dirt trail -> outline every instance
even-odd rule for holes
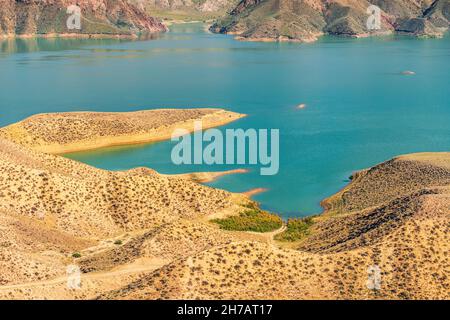
[[[283,226],[280,228],[271,232],[264,233],[250,232],[244,232],[244,233],[253,235],[257,235],[261,240],[263,242],[265,242],[272,245],[272,246],[277,247],[275,243],[274,238],[279,234],[283,232],[287,229],[287,227],[284,223]]]
[[[112,271],[103,272],[87,274],[81,274],[81,281],[90,280],[98,280],[111,278],[125,275],[138,274],[138,273],[151,272],[167,264],[169,262],[161,259],[151,259],[151,261],[146,260],[144,264],[142,260],[131,264],[119,267]],[[5,286],[0,286],[0,291],[17,289],[26,288],[49,286],[61,284],[67,282],[68,278],[67,276],[63,276],[57,278],[43,281],[39,281]]]
[[[269,242],[273,247],[277,247],[274,240],[277,235],[282,233],[287,230],[287,227],[284,223],[283,226],[279,229],[272,232],[266,235],[269,237]]]

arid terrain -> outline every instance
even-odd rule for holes
[[[238,119],[240,115],[217,109],[143,111],[138,114],[78,113],[38,115],[0,130],[0,299],[174,299],[189,298],[214,299],[448,299],[450,291],[449,229],[450,225],[450,153],[415,154],[399,157],[353,175],[351,183],[343,190],[323,203],[326,212],[312,218],[308,231],[297,241],[288,242],[275,239],[289,231],[290,225],[265,233],[221,230],[212,220],[236,215],[257,205],[245,196],[203,186],[191,180],[204,181],[221,175],[165,176],[145,167],[123,172],[105,171],[56,155],[70,146],[91,148],[94,141],[123,136],[131,137],[143,133],[165,136],[169,127],[190,123],[195,119],[208,119],[210,126],[220,125]],[[68,267],[81,269],[81,289],[68,287]],[[379,269],[380,287],[370,289],[367,284],[372,268]]]
[[[233,7],[236,6],[239,0],[131,0],[130,2],[135,4],[138,7],[143,8],[152,15],[168,21],[207,21],[221,17],[230,12]]]
[[[398,33],[424,37],[441,37],[448,31],[450,16],[450,0],[284,0],[128,0],[81,0],[76,2],[81,10],[81,29],[69,30],[66,23],[70,15],[66,10],[72,3],[65,0],[28,0],[24,1],[8,0],[0,0],[0,37],[20,36],[25,37],[39,36],[100,37],[133,36],[167,31],[167,25],[178,22],[197,21],[212,23],[210,31],[236,35],[238,39],[252,41],[283,41],[312,42],[325,35],[360,37]],[[368,30],[367,23],[369,16],[368,8],[372,5],[378,6],[381,11],[380,26]]]
[[[374,35],[397,33],[421,36],[441,37],[448,30],[450,15],[450,0],[444,0],[338,0],[242,0],[229,15],[218,21],[211,27],[211,31],[237,35],[239,39],[257,41],[290,41],[311,42],[326,34],[333,35],[356,37],[364,37]],[[381,24],[376,28],[369,30],[367,26],[369,15],[367,11],[371,5],[377,5],[381,10]]]
[[[57,36],[75,37],[87,36],[91,37],[134,36],[139,33],[150,33],[167,31],[167,29],[159,20],[150,16],[144,11],[124,0],[79,0],[75,2],[67,0],[26,0],[22,1],[12,0],[0,0],[0,37],[23,36],[21,37],[44,36],[48,37]],[[68,29],[67,22],[71,14],[67,12],[69,7],[76,4],[80,9],[80,28]]]

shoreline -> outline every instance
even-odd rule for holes
[[[254,196],[263,193],[267,192],[270,189],[264,188],[253,188],[255,189],[251,189],[245,192],[240,193],[247,197],[251,199]]]
[[[444,38],[449,31],[437,34],[419,34],[397,31],[396,32],[390,31],[383,32],[368,33],[352,34],[332,34],[322,33],[314,35],[310,37],[302,38],[289,38],[284,36],[272,37],[248,37],[242,36],[242,32],[227,32],[223,33],[217,32],[212,32],[214,33],[233,36],[234,40],[244,42],[276,43],[287,43],[310,44],[314,43],[318,41],[323,37],[327,36],[332,37],[346,39],[362,39],[374,37],[379,38],[393,36],[408,36],[413,38],[422,39],[439,39]]]
[[[280,37],[276,38],[266,37],[259,38],[259,37],[254,38],[252,37],[249,38],[238,35],[235,35],[234,38],[236,41],[249,42],[273,43],[303,43],[307,44],[317,42],[321,36],[325,35],[323,34],[318,34],[320,35],[309,37],[311,38],[298,39],[294,39],[286,37]],[[230,35],[234,35],[232,34],[230,33]]]
[[[76,33],[50,33],[48,34],[4,34],[0,35],[0,40],[23,39],[31,39],[35,38],[40,39],[53,39],[57,38],[66,39],[138,39],[141,34],[108,34],[94,33],[90,34]],[[151,34],[157,34],[157,32]]]
[[[349,180],[346,184],[331,195],[321,200],[320,203],[322,210],[317,217],[324,219],[326,219],[335,214],[336,210],[340,210],[335,205],[336,202],[340,201],[346,192],[357,186],[361,179],[367,175],[369,171],[386,164],[390,162],[403,161],[407,161],[416,162],[420,161],[424,163],[445,169],[450,169],[450,163],[436,163],[436,161],[430,160],[435,157],[444,156],[448,156],[450,159],[450,152],[442,151],[437,152],[429,151],[424,152],[416,152],[397,155],[382,162],[376,163],[366,168],[354,170],[349,178]]]
[[[169,176],[174,177],[185,179],[187,179],[202,184],[214,182],[218,180],[220,178],[224,176],[236,174],[244,174],[249,172],[249,170],[245,169],[234,169],[232,170],[222,171],[200,172],[196,172],[181,174],[175,174],[173,175],[169,174],[165,176]]]

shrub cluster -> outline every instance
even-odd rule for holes
[[[310,234],[310,228],[314,223],[312,217],[307,217],[305,218],[293,218],[288,220],[287,225],[287,230],[282,233],[278,234],[275,238],[276,240],[290,242],[294,242],[300,240],[306,236]]]
[[[249,209],[236,216],[232,216],[224,219],[216,219],[211,221],[218,223],[221,229],[233,231],[250,231],[263,233],[266,232],[270,232],[278,229],[282,227],[283,222],[280,216],[273,214],[254,208],[249,208]]]

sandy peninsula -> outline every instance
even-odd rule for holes
[[[239,174],[243,174],[248,173],[248,170],[244,169],[234,169],[232,170],[223,171],[211,172],[197,172],[175,175],[171,175],[174,177],[182,178],[187,179],[194,181],[198,183],[208,183],[213,182],[220,178],[221,177],[228,175]]]
[[[0,139],[0,272],[0,299],[449,299],[450,285],[450,153],[431,153],[400,156],[353,175],[352,182],[343,190],[322,202],[326,212],[309,220],[308,231],[298,241],[287,243],[280,240],[293,230],[290,224],[266,233],[222,230],[212,219],[258,212],[257,204],[242,195],[207,187],[184,177],[163,176],[146,167],[122,172],[101,170],[51,153],[76,147],[95,147],[95,141],[105,144],[104,131],[109,143],[114,135],[120,132],[124,143],[142,129],[152,132],[156,138],[164,136],[169,125],[161,122],[163,111],[145,113],[147,118],[115,114],[101,115],[98,119],[89,113],[41,115],[3,129]],[[171,112],[173,122],[185,124],[202,117],[214,117],[219,124],[227,113],[231,118],[240,116],[222,111],[201,110],[188,113]],[[80,268],[82,284],[76,290],[67,286],[68,268]],[[379,269],[380,285],[368,283],[368,273]]]
[[[195,121],[202,121],[203,129],[224,125],[244,117],[245,115],[219,109],[157,109],[151,110],[122,113],[82,112],[43,114],[33,116],[15,124],[6,127],[0,130],[0,135],[12,141],[38,151],[54,154],[60,154],[121,145],[127,145],[149,143],[170,139],[175,129],[185,129],[192,133]]]
[[[244,195],[250,198],[254,196],[268,191],[268,189],[264,188],[256,188],[247,191],[243,193]]]

